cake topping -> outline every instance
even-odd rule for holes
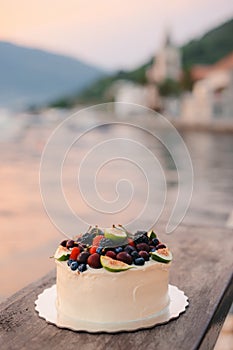
[[[145,261],[149,261],[150,257],[149,253],[146,251],[141,250],[139,253],[139,256],[143,258]]]
[[[90,267],[96,269],[101,268],[102,266],[100,262],[100,255],[97,253],[93,253],[95,254],[90,255],[88,258],[87,262]]]
[[[70,250],[65,247],[61,245],[60,245],[56,251],[54,257],[56,259],[60,261],[64,261],[69,259],[70,254]]]
[[[102,241],[103,236],[101,235],[96,235],[98,236],[94,237],[92,244],[95,246],[99,246],[101,239]]]
[[[157,238],[157,237],[156,233],[152,230],[148,232],[147,235],[150,240]]]
[[[117,255],[115,252],[110,250],[111,251],[107,251],[105,255],[106,256],[113,258],[111,259],[116,259]]]
[[[131,265],[133,261],[132,257],[126,252],[124,251],[119,253],[118,253],[116,257],[116,261],[117,260],[121,261],[129,265]]]
[[[133,267],[121,261],[115,260],[109,257],[105,256],[101,256],[100,258],[101,264],[106,270],[113,272],[118,272],[127,270]]]
[[[161,249],[156,250],[152,252],[151,251],[151,255],[152,259],[153,259],[159,262],[168,263],[172,260],[172,253],[167,249],[169,248],[163,248]]]
[[[71,251],[70,258],[70,259],[74,260],[78,260],[77,259],[81,251],[79,247],[73,247]]]
[[[75,271],[76,269],[77,271],[78,266],[78,262],[76,261],[72,261],[70,265],[71,270]]]
[[[72,248],[74,245],[74,240],[68,240],[66,243],[66,247],[68,248]]]
[[[143,257],[138,257],[140,258],[136,258],[134,261],[134,264],[137,265],[144,265],[145,263],[145,261]]]
[[[90,256],[90,253],[87,251],[82,251],[84,252],[80,253],[77,259],[78,263],[82,264],[86,264],[89,256]]]
[[[104,234],[105,238],[109,239],[111,243],[112,245],[112,242],[115,246],[118,245],[122,244],[126,241],[127,237],[127,234],[123,228],[118,226],[118,227],[114,225],[112,226],[114,227],[105,229]]]
[[[54,256],[57,260],[62,261],[68,260],[67,263],[71,270],[76,271],[83,272],[90,268],[98,269],[104,267],[110,271],[115,272],[126,270],[131,267],[143,265],[152,259],[161,263],[169,263],[172,259],[172,255],[167,246],[160,241],[154,231],[138,231],[133,234],[129,232],[121,225],[117,226],[113,225],[112,228],[108,228],[103,230],[95,226],[94,228],[90,227],[84,235],[81,234],[77,236],[72,240],[65,240],[61,242]],[[107,264],[107,267],[103,266]]]

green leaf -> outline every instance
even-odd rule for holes
[[[65,261],[69,259],[70,255],[71,254],[67,254],[63,255],[56,259],[59,261]]]

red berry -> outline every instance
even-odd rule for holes
[[[80,263],[87,263],[87,260],[90,255],[91,254],[87,251],[83,251],[78,257],[77,261]]]
[[[90,254],[92,254],[96,253],[96,248],[97,250],[98,246],[92,246],[89,250]]]
[[[97,253],[93,253],[95,254],[90,255],[87,260],[88,265],[93,268],[96,269],[101,268],[102,266],[100,262],[100,255]]]
[[[148,252],[150,251],[150,248],[148,244],[144,243],[140,243],[136,245],[136,247],[138,251],[143,251],[141,250]]]
[[[156,250],[166,248],[166,245],[165,245],[161,243],[157,245],[156,246]]]
[[[111,251],[107,251],[105,255],[113,259],[116,259],[116,255],[117,256],[115,252]]]
[[[68,240],[66,243],[66,247],[68,248],[72,248],[74,245],[74,240]]]
[[[99,246],[100,241],[104,238],[103,237],[102,235],[99,235],[95,237],[94,236],[93,243],[92,242],[93,246]]]
[[[78,247],[74,247],[74,249],[73,247],[70,255],[70,258],[68,259],[77,260],[77,258],[80,253],[80,248]]]
[[[131,247],[135,247],[135,244],[133,239],[128,238],[128,245],[133,246]]]
[[[140,251],[139,253],[140,257],[141,257],[146,261],[148,261],[150,257],[149,253],[145,251]]]
[[[116,259],[125,263],[131,265],[133,260],[131,256],[126,252],[121,252],[117,254]]]

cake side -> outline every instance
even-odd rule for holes
[[[76,271],[71,271],[65,262],[61,262],[57,261],[57,306],[58,312],[75,319],[100,323],[112,323],[123,322],[142,319],[161,311],[169,304],[168,287],[168,279],[170,264],[163,264],[158,262],[152,261],[147,262],[144,266],[137,267],[128,271],[124,271],[119,273],[112,273],[103,269],[89,269],[83,273]]]

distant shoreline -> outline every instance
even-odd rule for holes
[[[179,130],[186,131],[195,131],[200,132],[198,131],[206,132],[225,133],[233,133],[233,119],[232,117],[232,122],[215,121],[211,123],[197,123],[193,124],[189,123],[179,120],[170,119],[170,121],[173,125],[173,126]]]

